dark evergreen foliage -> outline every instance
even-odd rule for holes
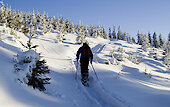
[[[36,67],[32,69],[32,74],[31,75],[27,75],[28,81],[27,85],[28,83],[28,85],[33,87],[35,89],[36,88],[40,90],[41,91],[45,91],[46,89],[44,85],[46,84],[50,84],[49,80],[51,79],[47,77],[46,78],[45,74],[49,74],[50,73],[50,69],[49,71],[48,66],[45,65],[46,61],[44,60],[40,61],[38,61],[37,60]]]
[[[111,28],[109,26],[109,38],[112,38]]]
[[[132,42],[135,43],[136,43],[136,42],[133,36],[132,38]]]
[[[152,40],[151,35],[148,31],[148,39],[151,46],[152,46]]]
[[[156,32],[154,32],[153,37],[153,47],[158,48],[159,47],[158,44],[157,36]]]
[[[120,25],[118,29],[117,38],[118,40],[122,40],[122,32],[120,27]]]
[[[37,45],[33,45],[35,46],[30,45],[33,44],[31,42],[31,38],[28,42],[27,40],[27,45],[25,45],[21,42],[20,42],[22,45],[23,46],[29,50],[35,48],[39,46]]]
[[[160,33],[159,38],[159,46],[160,48],[163,47],[164,42],[162,38],[162,35]]]
[[[138,40],[137,44],[142,45],[142,40],[141,35],[138,30],[137,36],[137,40]]]
[[[113,26],[113,31],[112,36],[114,40],[116,39],[116,35],[115,26]]]

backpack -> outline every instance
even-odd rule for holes
[[[88,58],[92,55],[91,54],[90,49],[86,47],[87,48],[83,47],[82,50],[81,57]]]

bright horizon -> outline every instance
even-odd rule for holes
[[[55,16],[57,17],[61,16],[65,19],[68,19],[67,18],[72,22],[78,24],[80,20],[81,21],[83,25],[88,25],[92,24],[96,26],[97,25],[101,25],[105,27],[105,28],[107,32],[110,26],[112,30],[113,28],[113,23],[116,27],[116,32],[117,30],[119,25],[120,25],[123,32],[127,32],[128,33],[132,36],[136,38],[136,35],[139,29],[140,34],[141,33],[146,34],[150,32],[152,36],[154,31],[158,34],[157,38],[161,32],[163,38],[167,40],[168,35],[170,32],[169,27],[170,29],[170,6],[169,8],[170,1],[168,0],[85,0],[87,1],[81,0],[61,0],[63,1],[55,0],[48,0],[50,1],[42,0],[4,0],[5,5],[7,5],[13,9],[18,10],[24,12],[32,12],[33,10],[38,11],[42,13],[45,11],[51,17]]]

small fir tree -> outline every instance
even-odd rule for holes
[[[49,74],[50,73],[50,69],[49,71],[48,66],[45,65],[46,61],[44,60],[40,61],[40,60],[36,62],[36,64],[35,68],[32,68],[32,72],[31,75],[27,74],[28,82],[27,84],[30,86],[33,86],[34,90],[36,88],[40,90],[41,91],[45,91],[46,89],[44,85],[46,84],[50,84],[49,80],[51,79],[47,77],[46,78],[45,74]]]

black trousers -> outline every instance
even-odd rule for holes
[[[87,59],[80,59],[81,72],[82,80],[84,80],[88,79],[89,73],[88,75],[88,71],[89,59],[85,58]]]

